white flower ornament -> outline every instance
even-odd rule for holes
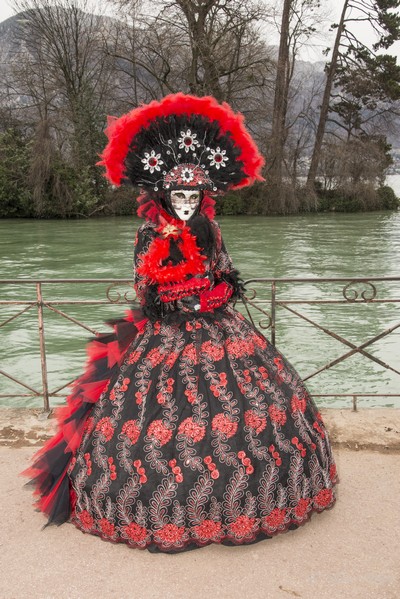
[[[144,154],[145,157],[140,161],[144,164],[144,170],[149,170],[151,174],[155,172],[153,170],[160,171],[160,166],[165,163],[161,159],[161,155],[159,152],[157,155],[153,149],[150,153],[146,152]]]
[[[197,133],[192,133],[190,129],[187,129],[187,132],[181,131],[181,137],[178,138],[179,145],[179,149],[184,149],[187,154],[190,151],[195,151],[197,146],[201,145],[197,139]]]
[[[209,149],[210,153],[207,158],[210,160],[210,166],[215,166],[215,168],[219,170],[220,166],[225,167],[229,159],[226,155],[226,150],[221,150],[219,146],[215,149],[217,150],[206,148]]]

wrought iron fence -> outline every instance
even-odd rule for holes
[[[242,305],[253,325],[262,330],[270,330],[270,342],[275,345],[277,333],[277,309],[281,308],[301,319],[338,341],[346,347],[346,351],[336,358],[323,365],[302,379],[306,381],[354,355],[359,354],[400,376],[399,365],[391,365],[370,353],[367,348],[377,341],[391,334],[400,327],[400,322],[393,324],[374,336],[358,345],[326,326],[320,324],[294,306],[318,304],[400,303],[400,298],[378,298],[377,284],[384,282],[399,283],[400,277],[338,278],[333,277],[319,278],[255,278],[245,281],[247,291]],[[130,304],[134,298],[132,279],[0,279],[0,286],[19,286],[35,288],[35,299],[0,299],[0,306],[24,306],[18,312],[0,322],[0,328],[17,319],[28,311],[35,309],[39,336],[42,389],[37,389],[0,368],[0,374],[22,387],[25,393],[0,393],[0,397],[43,397],[44,412],[50,412],[50,397],[61,397],[60,392],[71,384],[73,380],[53,390],[49,390],[47,364],[45,324],[45,311],[49,310],[70,321],[95,335],[100,334],[96,330],[61,309],[60,306],[87,305],[113,305]],[[58,284],[73,285],[94,284],[108,284],[105,293],[105,299],[95,300],[49,299],[44,293],[44,286]],[[278,296],[279,287],[289,284],[295,286],[303,283],[311,284],[336,283],[342,284],[341,293],[342,297],[332,297],[331,293],[328,299],[286,299]],[[400,397],[400,393],[367,393],[354,391],[350,393],[313,393],[313,397],[350,397],[353,410],[357,410],[357,400],[361,397]],[[260,285],[262,293],[269,289],[270,297],[266,299],[259,290]],[[116,288],[122,285],[127,286],[127,291],[123,293]]]

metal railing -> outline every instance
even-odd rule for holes
[[[354,355],[359,354],[400,376],[399,367],[387,363],[370,353],[366,348],[381,339],[391,334],[400,327],[400,322],[392,325],[369,339],[358,345],[327,327],[320,324],[294,307],[300,305],[322,304],[399,303],[400,298],[378,298],[377,282],[400,282],[400,277],[338,278],[334,277],[320,278],[256,278],[245,281],[247,291],[244,301],[244,307],[253,325],[262,330],[270,329],[270,342],[275,345],[276,341],[276,316],[278,307],[284,309],[343,344],[348,349],[342,355],[328,362],[307,376],[303,377],[304,382]],[[60,392],[71,384],[75,379],[53,390],[49,390],[47,364],[45,325],[45,311],[49,310],[74,323],[95,335],[100,334],[96,330],[60,309],[56,306],[91,305],[122,305],[131,304],[135,297],[132,279],[0,279],[0,286],[30,286],[35,288],[35,298],[30,300],[22,299],[0,300],[1,306],[23,306],[23,308],[0,323],[0,328],[17,319],[27,312],[36,308],[36,314],[39,337],[42,388],[38,390],[9,373],[0,369],[0,374],[22,387],[26,393],[10,394],[0,394],[0,397],[43,397],[43,407],[45,412],[50,412],[50,397],[61,397]],[[340,283],[344,284],[341,290],[342,297],[325,299],[286,299],[278,297],[278,287],[289,283],[293,284],[308,283]],[[108,284],[105,294],[106,300],[92,300],[50,299],[45,297],[43,287],[49,285],[71,284],[76,285],[95,284]],[[350,393],[329,393],[323,394],[313,393],[313,397],[351,397],[353,410],[357,410],[357,401],[359,397],[400,397],[400,393],[367,393],[354,391]],[[262,285],[263,292],[270,284],[270,299],[265,299],[258,294],[257,286]],[[123,285],[129,287],[125,293],[118,292],[117,287]],[[260,315],[260,320],[256,323],[250,309]],[[270,304],[270,311],[265,308],[265,304]],[[362,285],[362,290],[356,289]],[[133,297],[127,297],[131,292]]]

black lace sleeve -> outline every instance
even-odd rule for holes
[[[220,247],[213,272],[215,280],[215,284],[224,281],[233,286],[234,291],[230,299],[236,301],[243,296],[246,290],[239,270],[234,267],[231,257],[226,247],[221,233],[220,238]],[[219,226],[217,224],[219,230],[220,232]]]
[[[151,243],[155,236],[154,229],[145,222],[137,231],[134,250],[134,288],[143,313],[145,316],[154,321],[158,319],[162,316],[162,308],[161,301],[157,292],[157,284],[151,284],[145,276],[141,275],[137,272],[138,267],[142,262],[143,256],[148,250]]]

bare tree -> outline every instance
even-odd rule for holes
[[[19,26],[17,33],[19,48],[12,65],[12,79],[9,85],[11,95],[19,95],[18,112],[23,111],[35,130],[37,137],[35,146],[43,140],[43,149],[52,146],[51,155],[58,152],[73,166],[80,179],[79,193],[86,197],[86,203],[94,205],[101,196],[104,185],[99,171],[95,166],[103,138],[104,120],[112,82],[112,64],[108,61],[104,46],[107,35],[108,21],[88,11],[93,10],[93,3],[88,0],[59,0],[55,3],[50,0],[15,0],[15,6],[19,13]],[[42,188],[49,173],[48,164],[45,169],[36,154],[32,156],[32,180],[42,177]],[[39,189],[41,185],[37,184],[35,189]]]
[[[366,90],[357,96],[361,109],[365,97],[367,102],[371,99],[371,90],[376,99],[387,97],[393,100],[400,96],[400,68],[396,66],[396,59],[388,55],[380,56],[376,53],[380,49],[388,49],[400,36],[400,17],[395,11],[399,8],[400,4],[399,0],[387,0],[383,2],[375,0],[344,0],[340,20],[333,27],[336,31],[336,36],[329,63],[326,67],[326,79],[319,119],[307,181],[309,189],[313,189],[318,169],[331,102],[332,94],[335,84],[350,91],[355,91],[354,84],[357,84],[357,73],[361,74],[361,81],[367,82]],[[361,22],[369,24],[371,32],[379,38],[371,49],[361,42],[351,31],[352,22]],[[355,105],[342,105],[345,118],[353,119],[357,114],[350,115],[348,108],[354,111]]]
[[[286,203],[286,195],[283,183],[283,172],[285,153],[285,146],[289,130],[288,117],[288,108],[292,82],[299,50],[315,32],[319,16],[317,10],[320,4],[318,0],[284,0],[281,14],[280,29],[280,40],[276,71],[275,89],[270,146],[269,175],[269,190],[274,202],[274,211],[283,212],[290,210]],[[298,152],[300,142],[296,143]],[[290,198],[295,197],[292,192]]]
[[[264,17],[265,7],[254,2],[242,3],[237,0],[180,0],[158,3],[141,2],[140,6],[133,0],[114,0],[120,8],[119,20],[125,22],[123,27],[131,26],[132,35],[128,35],[119,29],[119,45],[117,58],[123,66],[126,75],[131,74],[146,93],[160,95],[181,90],[201,95],[211,94],[218,99],[234,102],[237,94],[262,87],[271,69],[271,61],[259,30],[260,19]],[[130,17],[132,5],[136,11],[134,20]]]

